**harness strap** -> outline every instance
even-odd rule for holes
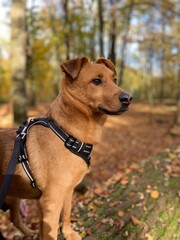
[[[26,148],[26,144],[27,134],[32,126],[37,125],[41,125],[45,127],[49,127],[48,126],[47,122],[45,118],[29,118],[28,120],[24,121],[22,125],[21,125],[17,131],[18,136],[20,136],[22,140],[21,143],[21,148],[20,153],[18,159],[18,163],[22,163],[21,164],[25,172],[30,180],[30,183],[32,187],[36,188],[36,182],[34,178],[29,164]],[[41,190],[40,188],[39,190]]]
[[[67,134],[66,132],[59,128],[53,120],[48,120],[48,124],[52,131],[64,142],[64,146],[73,153],[78,156],[84,159],[88,167],[90,166],[91,154],[93,149],[93,145],[91,144],[78,141],[77,139],[72,136]]]
[[[0,193],[0,209],[2,208],[4,201],[8,191],[10,185],[13,177],[16,166],[18,159],[20,153],[21,139],[20,137],[17,137],[15,141],[13,153],[9,162],[5,177],[4,178]]]
[[[93,149],[93,145],[91,144],[86,143],[78,141],[77,139],[72,136],[68,134],[63,130],[58,127],[56,123],[52,120],[47,118],[32,118],[24,122],[22,126],[20,126],[17,132],[21,137],[22,139],[21,149],[18,162],[22,164],[23,168],[25,171],[30,180],[32,187],[37,187],[36,183],[29,165],[27,153],[26,148],[26,141],[27,135],[31,127],[35,125],[41,125],[45,127],[49,127],[64,143],[64,146],[70,151],[76,155],[84,159],[84,160],[89,168],[90,164],[90,160],[91,158],[90,156]]]

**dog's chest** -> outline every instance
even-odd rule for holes
[[[67,149],[64,146],[63,142],[58,139],[51,131],[46,130],[47,138],[46,136],[47,142],[44,138],[32,136],[30,135],[28,145],[29,160],[35,179],[39,188],[46,188],[47,185],[58,185],[67,184],[74,187],[81,181],[84,176],[88,171],[87,163],[81,158],[72,153]],[[43,132],[42,134],[39,136],[43,136]],[[31,143],[32,143],[33,141],[33,147]]]

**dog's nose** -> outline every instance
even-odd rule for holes
[[[131,103],[132,99],[132,95],[127,93],[121,93],[119,96],[119,98],[120,102],[124,104],[125,105],[129,105]]]

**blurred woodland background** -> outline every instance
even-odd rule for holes
[[[0,3],[0,40],[0,103],[13,103],[14,109],[15,122],[20,122],[27,114],[27,106],[34,106],[40,102],[49,102],[57,95],[59,88],[60,73],[59,64],[67,59],[83,55],[88,56],[92,61],[101,56],[111,59],[116,65],[118,73],[118,84],[131,93],[136,101],[144,101],[150,104],[157,103],[157,101],[176,104],[180,97],[180,56],[179,52],[180,46],[180,0],[77,0],[18,0],[6,1],[2,0]]]

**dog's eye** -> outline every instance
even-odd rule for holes
[[[92,82],[94,85],[100,85],[102,83],[102,79],[96,78],[97,79],[93,79]]]

